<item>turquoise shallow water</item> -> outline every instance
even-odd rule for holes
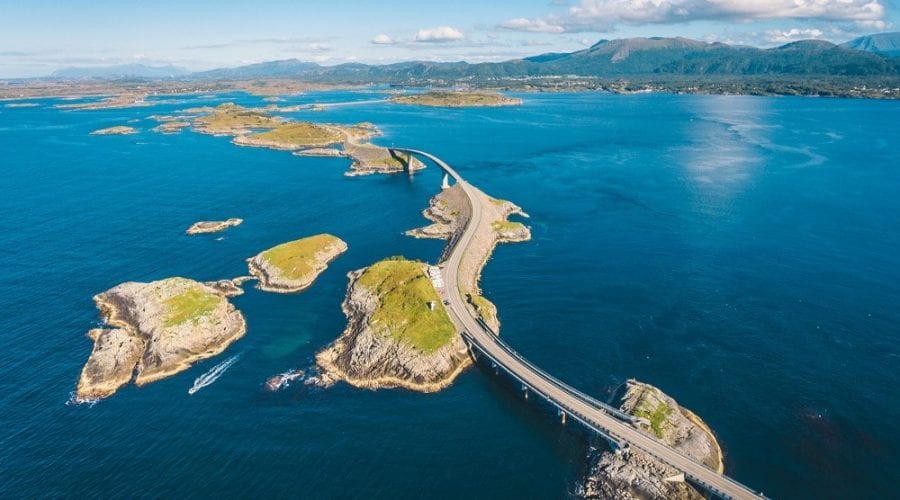
[[[301,158],[282,152],[232,146],[225,137],[154,134],[146,116],[226,100],[256,105],[261,99],[241,95],[184,97],[148,108],[67,113],[50,107],[0,108],[0,424],[0,492],[5,496],[248,496],[553,498],[574,493],[588,447],[584,440],[480,370],[470,370],[439,394],[293,387],[272,395],[261,389],[267,376],[311,363],[314,353],[340,334],[345,321],[340,310],[347,272],[396,253],[433,261],[442,244],[403,237],[402,231],[425,223],[420,214],[441,180],[433,168],[414,176],[344,177],[347,160]],[[534,241],[499,247],[484,273],[484,292],[499,306],[504,339],[544,368],[580,388],[602,397],[630,376],[657,385],[707,420],[721,439],[730,475],[777,498],[891,497],[900,460],[900,415],[897,325],[900,318],[900,171],[900,107],[892,102],[783,98],[584,94],[524,95],[524,107],[445,111],[370,102],[289,116],[344,123],[373,121],[386,132],[378,142],[420,148],[442,157],[489,194],[512,200],[529,212]],[[341,236],[351,247],[306,293],[274,296],[253,289],[233,300],[248,319],[248,334],[225,353],[177,376],[139,389],[130,386],[95,406],[66,404],[92,343],[83,335],[99,321],[90,297],[125,280],[149,280],[178,275],[205,280],[245,275],[244,259],[281,241],[325,231]],[[216,236],[187,238],[182,230],[197,219],[243,217],[245,224]],[[188,397],[194,379],[230,355],[241,353],[239,360],[215,383]],[[368,101],[381,95],[364,92],[331,92],[291,98],[287,103]],[[143,130],[134,136],[90,137],[92,129],[128,123]]]

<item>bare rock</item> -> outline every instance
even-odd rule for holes
[[[91,135],[129,135],[137,133],[137,131],[135,128],[126,126],[116,126],[97,130],[91,132]]]
[[[244,291],[235,280],[224,279],[222,280],[204,282],[204,285],[214,289],[226,297],[232,297],[244,294]]]
[[[224,294],[213,288],[185,278],[169,278],[149,283],[126,282],[94,297],[104,321],[115,329],[93,329],[88,335],[95,343],[93,351],[81,374],[75,396],[80,400],[94,400],[107,397],[134,378],[135,383],[140,386],[172,375],[190,367],[193,362],[217,355],[246,332],[244,316],[230,304]]]
[[[702,499],[706,496],[684,480],[680,472],[648,455],[638,450],[631,449],[623,451],[594,453],[590,460],[590,469],[581,493],[584,497],[622,500],[651,499]],[[629,379],[620,409],[642,419],[638,427],[659,440],[715,470],[723,472],[722,452],[711,430],[693,413],[677,404],[674,400],[654,386]]]
[[[230,218],[222,221],[199,221],[194,223],[186,230],[186,234],[190,235],[220,232],[230,227],[237,226],[243,223],[243,219],[237,218]]]
[[[424,164],[414,156],[395,152],[385,148],[366,143],[364,144],[349,141],[344,144],[344,152],[353,159],[350,170],[345,174],[349,176],[366,175],[377,173],[382,173],[386,174],[420,170],[426,168]]]

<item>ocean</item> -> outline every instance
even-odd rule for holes
[[[55,110],[61,99],[39,99],[39,107],[0,109],[0,497],[77,496],[480,498],[560,498],[576,494],[590,445],[581,433],[480,368],[469,369],[444,391],[429,395],[400,390],[360,390],[341,384],[325,390],[297,384],[273,394],[263,389],[266,378],[290,369],[311,367],[315,353],[339,336],[346,322],[340,308],[349,272],[395,254],[434,262],[443,242],[409,239],[402,231],[427,224],[420,211],[440,188],[440,172],[432,167],[414,175],[346,177],[347,159],[295,157],[286,152],[234,146],[223,136],[153,133],[151,115],[225,102],[262,106],[260,97],[231,94],[155,98],[151,107],[86,111]],[[530,214],[533,241],[499,246],[482,274],[484,294],[498,306],[502,337],[535,364],[602,400],[629,377],[656,385],[710,424],[724,449],[728,475],[775,498],[893,497],[900,460],[900,342],[900,163],[900,105],[895,102],[838,99],[585,93],[522,94],[524,105],[510,108],[436,109],[377,102],[385,94],[372,90],[313,92],[287,98],[283,105],[321,102],[358,104],[284,114],[290,118],[339,123],[373,122],[385,132],[376,143],[421,149],[438,155],[489,195],[513,201]],[[288,296],[254,290],[231,300],[247,316],[248,333],[223,353],[171,378],[140,388],[129,386],[95,405],[69,403],[92,343],[84,334],[100,322],[91,297],[124,281],[145,281],[177,276],[208,280],[246,275],[245,259],[275,244],[320,232],[334,233],[350,245],[308,291]],[[193,221],[242,217],[244,224],[215,235],[187,237],[183,232]],[[189,396],[195,379],[233,356],[238,356],[215,382]],[[141,131],[131,136],[90,136],[90,131],[116,125],[132,125]]]

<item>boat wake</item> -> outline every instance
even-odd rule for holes
[[[188,390],[188,394],[192,395],[201,389],[213,383],[221,377],[229,367],[233,365],[239,358],[241,354],[237,354],[226,360],[218,364],[208,371],[195,379],[193,386]]]

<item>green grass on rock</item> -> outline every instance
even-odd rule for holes
[[[364,286],[379,298],[380,302],[371,319],[372,326],[376,328],[383,326],[395,338],[427,354],[432,352],[448,344],[457,333],[432,283],[425,273],[423,263],[396,257],[380,261],[367,268],[359,278],[358,285]],[[429,307],[429,302],[434,302],[435,307],[432,311]]]

